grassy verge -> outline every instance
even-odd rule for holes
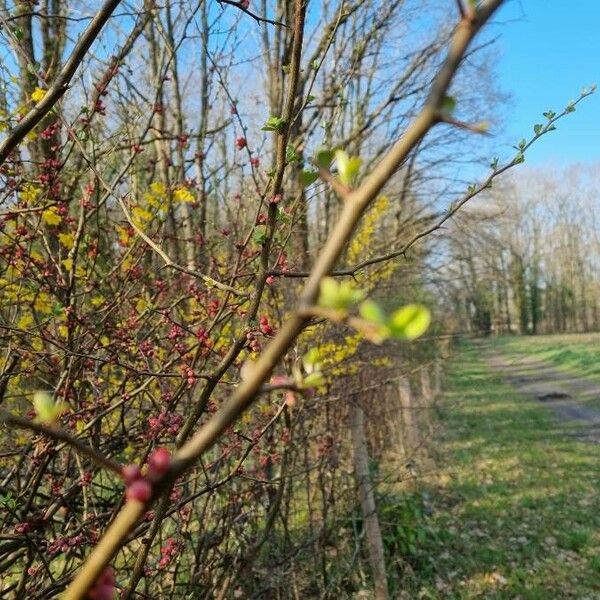
[[[571,373],[592,378],[600,382],[600,334],[570,334],[535,336],[515,336],[498,338],[494,343],[498,348],[508,353],[532,355],[540,359],[549,361],[561,369]]]
[[[404,581],[408,588],[398,596],[406,598],[457,599],[484,598],[535,600],[562,598],[600,598],[600,447],[580,442],[569,435],[544,406],[516,394],[482,363],[474,346],[464,346],[451,366],[446,397],[441,417],[444,433],[439,442],[440,477],[437,484],[426,489],[429,516],[423,518],[423,532]]]

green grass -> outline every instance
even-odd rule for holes
[[[531,355],[543,360],[549,361],[561,369],[574,374],[589,377],[600,382],[600,334],[568,334],[533,336],[508,336],[496,339],[492,342],[504,352]]]
[[[431,499],[430,515],[422,521],[425,532],[404,581],[408,588],[398,598],[463,599],[477,598],[539,600],[570,598],[584,599],[600,598],[600,446],[580,442],[568,435],[567,426],[558,422],[545,406],[517,395],[479,360],[479,349],[464,345],[452,363],[441,416],[444,433],[438,443],[440,472],[438,483],[425,489]]]

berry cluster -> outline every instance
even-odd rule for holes
[[[80,533],[74,536],[68,537],[64,537],[58,538],[49,544],[47,548],[47,553],[52,556],[62,552],[67,552],[71,548],[85,544],[85,539],[84,535]]]
[[[157,437],[164,432],[165,432],[173,436],[176,436],[183,422],[183,417],[177,413],[165,411],[163,411],[157,416],[153,416],[148,419],[149,430],[153,437]]]
[[[270,337],[274,335],[274,329],[270,324],[267,316],[261,316],[259,322],[259,327],[262,334],[266,336]]]
[[[87,598],[90,600],[113,600],[115,595],[115,577],[112,567],[107,567],[99,577],[92,588],[88,593]]]
[[[180,544],[173,538],[168,538],[165,543],[165,545],[161,547],[160,551],[161,553],[161,557],[158,563],[158,568],[163,569],[167,567],[173,560],[177,554],[180,548]]]
[[[169,451],[165,448],[158,448],[149,455],[146,475],[144,476],[138,466],[133,464],[125,465],[120,472],[126,485],[126,498],[130,501],[136,501],[144,503],[148,502],[152,496],[152,484],[158,481],[168,470],[170,465],[171,459]]]

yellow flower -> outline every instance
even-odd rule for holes
[[[132,267],[133,261],[133,260],[130,254],[128,254],[123,260],[120,266],[122,272],[127,272]]]
[[[62,263],[66,270],[70,272],[73,268],[73,260],[72,258],[68,258],[64,260],[63,259]]]
[[[184,187],[177,187],[174,192],[174,200],[178,202],[194,202],[196,197],[192,194],[190,190]]]
[[[58,235],[60,243],[68,249],[69,249],[73,248],[74,244],[74,236],[70,233],[62,233]]]
[[[40,292],[36,298],[34,303],[34,307],[36,311],[46,314],[50,314],[52,311],[52,298],[48,294],[44,292]]]
[[[164,196],[166,193],[166,189],[165,185],[161,182],[154,182],[150,185],[150,189],[153,194],[159,196]]]
[[[140,314],[144,312],[147,309],[149,305],[145,298],[139,298],[136,303],[136,311]]]
[[[50,207],[42,212],[42,217],[45,223],[52,226],[60,224],[63,218],[58,214],[58,209],[55,207]]]
[[[45,96],[46,95],[46,91],[41,88],[37,87],[36,88],[31,95],[32,100],[36,103],[40,102]]]
[[[119,238],[120,243],[125,246],[129,245],[130,238],[128,229],[118,226],[116,228]]]
[[[145,200],[149,206],[156,208],[160,208],[163,204],[163,200],[159,197],[156,196],[148,192],[147,192],[143,194],[144,201]]]
[[[132,217],[134,222],[138,227],[142,226],[146,222],[152,220],[152,213],[140,206],[136,206],[132,208]]]
[[[376,229],[378,224],[389,207],[389,201],[386,196],[382,196],[375,202],[373,206],[364,218],[361,226],[350,245],[348,252],[348,260],[352,263],[357,262],[360,256],[362,256],[365,252],[369,252],[376,233]]]
[[[16,326],[20,329],[27,329],[32,325],[34,321],[32,315],[28,313],[26,313],[21,316]]]
[[[27,204],[34,203],[40,195],[41,191],[39,188],[27,182],[23,187],[20,193],[20,198],[23,203]]]

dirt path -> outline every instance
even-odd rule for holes
[[[525,355],[506,355],[496,351],[486,351],[484,356],[489,365],[499,372],[504,379],[522,393],[535,398],[554,412],[558,417],[574,427],[574,433],[577,437],[593,443],[600,443],[600,411],[586,406],[585,401],[595,398],[600,398],[600,385],[586,378],[570,374],[560,370],[550,363]]]

